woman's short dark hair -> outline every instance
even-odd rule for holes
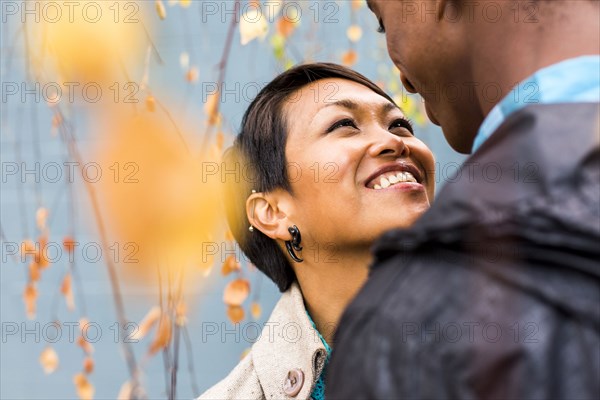
[[[359,73],[340,65],[329,63],[311,63],[297,66],[286,71],[275,78],[260,91],[248,108],[243,117],[240,131],[232,147],[228,148],[223,157],[224,171],[236,171],[236,173],[225,173],[225,204],[227,219],[232,233],[242,250],[254,265],[275,282],[281,292],[286,291],[295,279],[295,274],[282,250],[275,241],[256,229],[249,231],[249,223],[246,213],[246,202],[253,189],[259,192],[268,192],[278,189],[283,189],[291,193],[291,187],[288,177],[285,153],[288,126],[284,114],[284,103],[296,92],[308,84],[319,80],[331,78],[341,78],[361,84],[394,103],[386,93],[374,83]]]

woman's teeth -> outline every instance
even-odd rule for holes
[[[378,190],[385,189],[398,183],[411,182],[416,183],[417,181],[415,177],[409,172],[396,172],[398,173],[385,174],[380,177],[379,183],[374,185],[373,189]]]

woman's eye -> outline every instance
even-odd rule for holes
[[[414,136],[414,132],[412,124],[408,119],[401,118],[394,121],[393,121],[389,128],[390,130],[396,128],[404,128],[409,131]]]
[[[348,127],[357,128],[356,125],[353,120],[349,119],[343,119],[333,124],[327,131],[327,133],[329,133],[339,128],[344,127]]]

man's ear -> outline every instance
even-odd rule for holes
[[[254,193],[249,196],[246,203],[246,211],[248,220],[253,227],[259,230],[267,236],[276,240],[291,240],[291,236],[287,228],[292,225],[289,220],[287,214],[283,209],[282,205],[287,203],[287,198],[290,194],[283,190],[278,189],[268,193]]]

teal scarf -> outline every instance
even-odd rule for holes
[[[331,354],[331,349],[321,334],[317,329],[315,324],[307,310],[307,315],[313,327],[317,333],[324,346],[326,350],[327,354],[325,365],[316,383],[311,396],[311,400],[325,400],[325,385],[324,378],[326,370],[327,365],[329,361]]]

